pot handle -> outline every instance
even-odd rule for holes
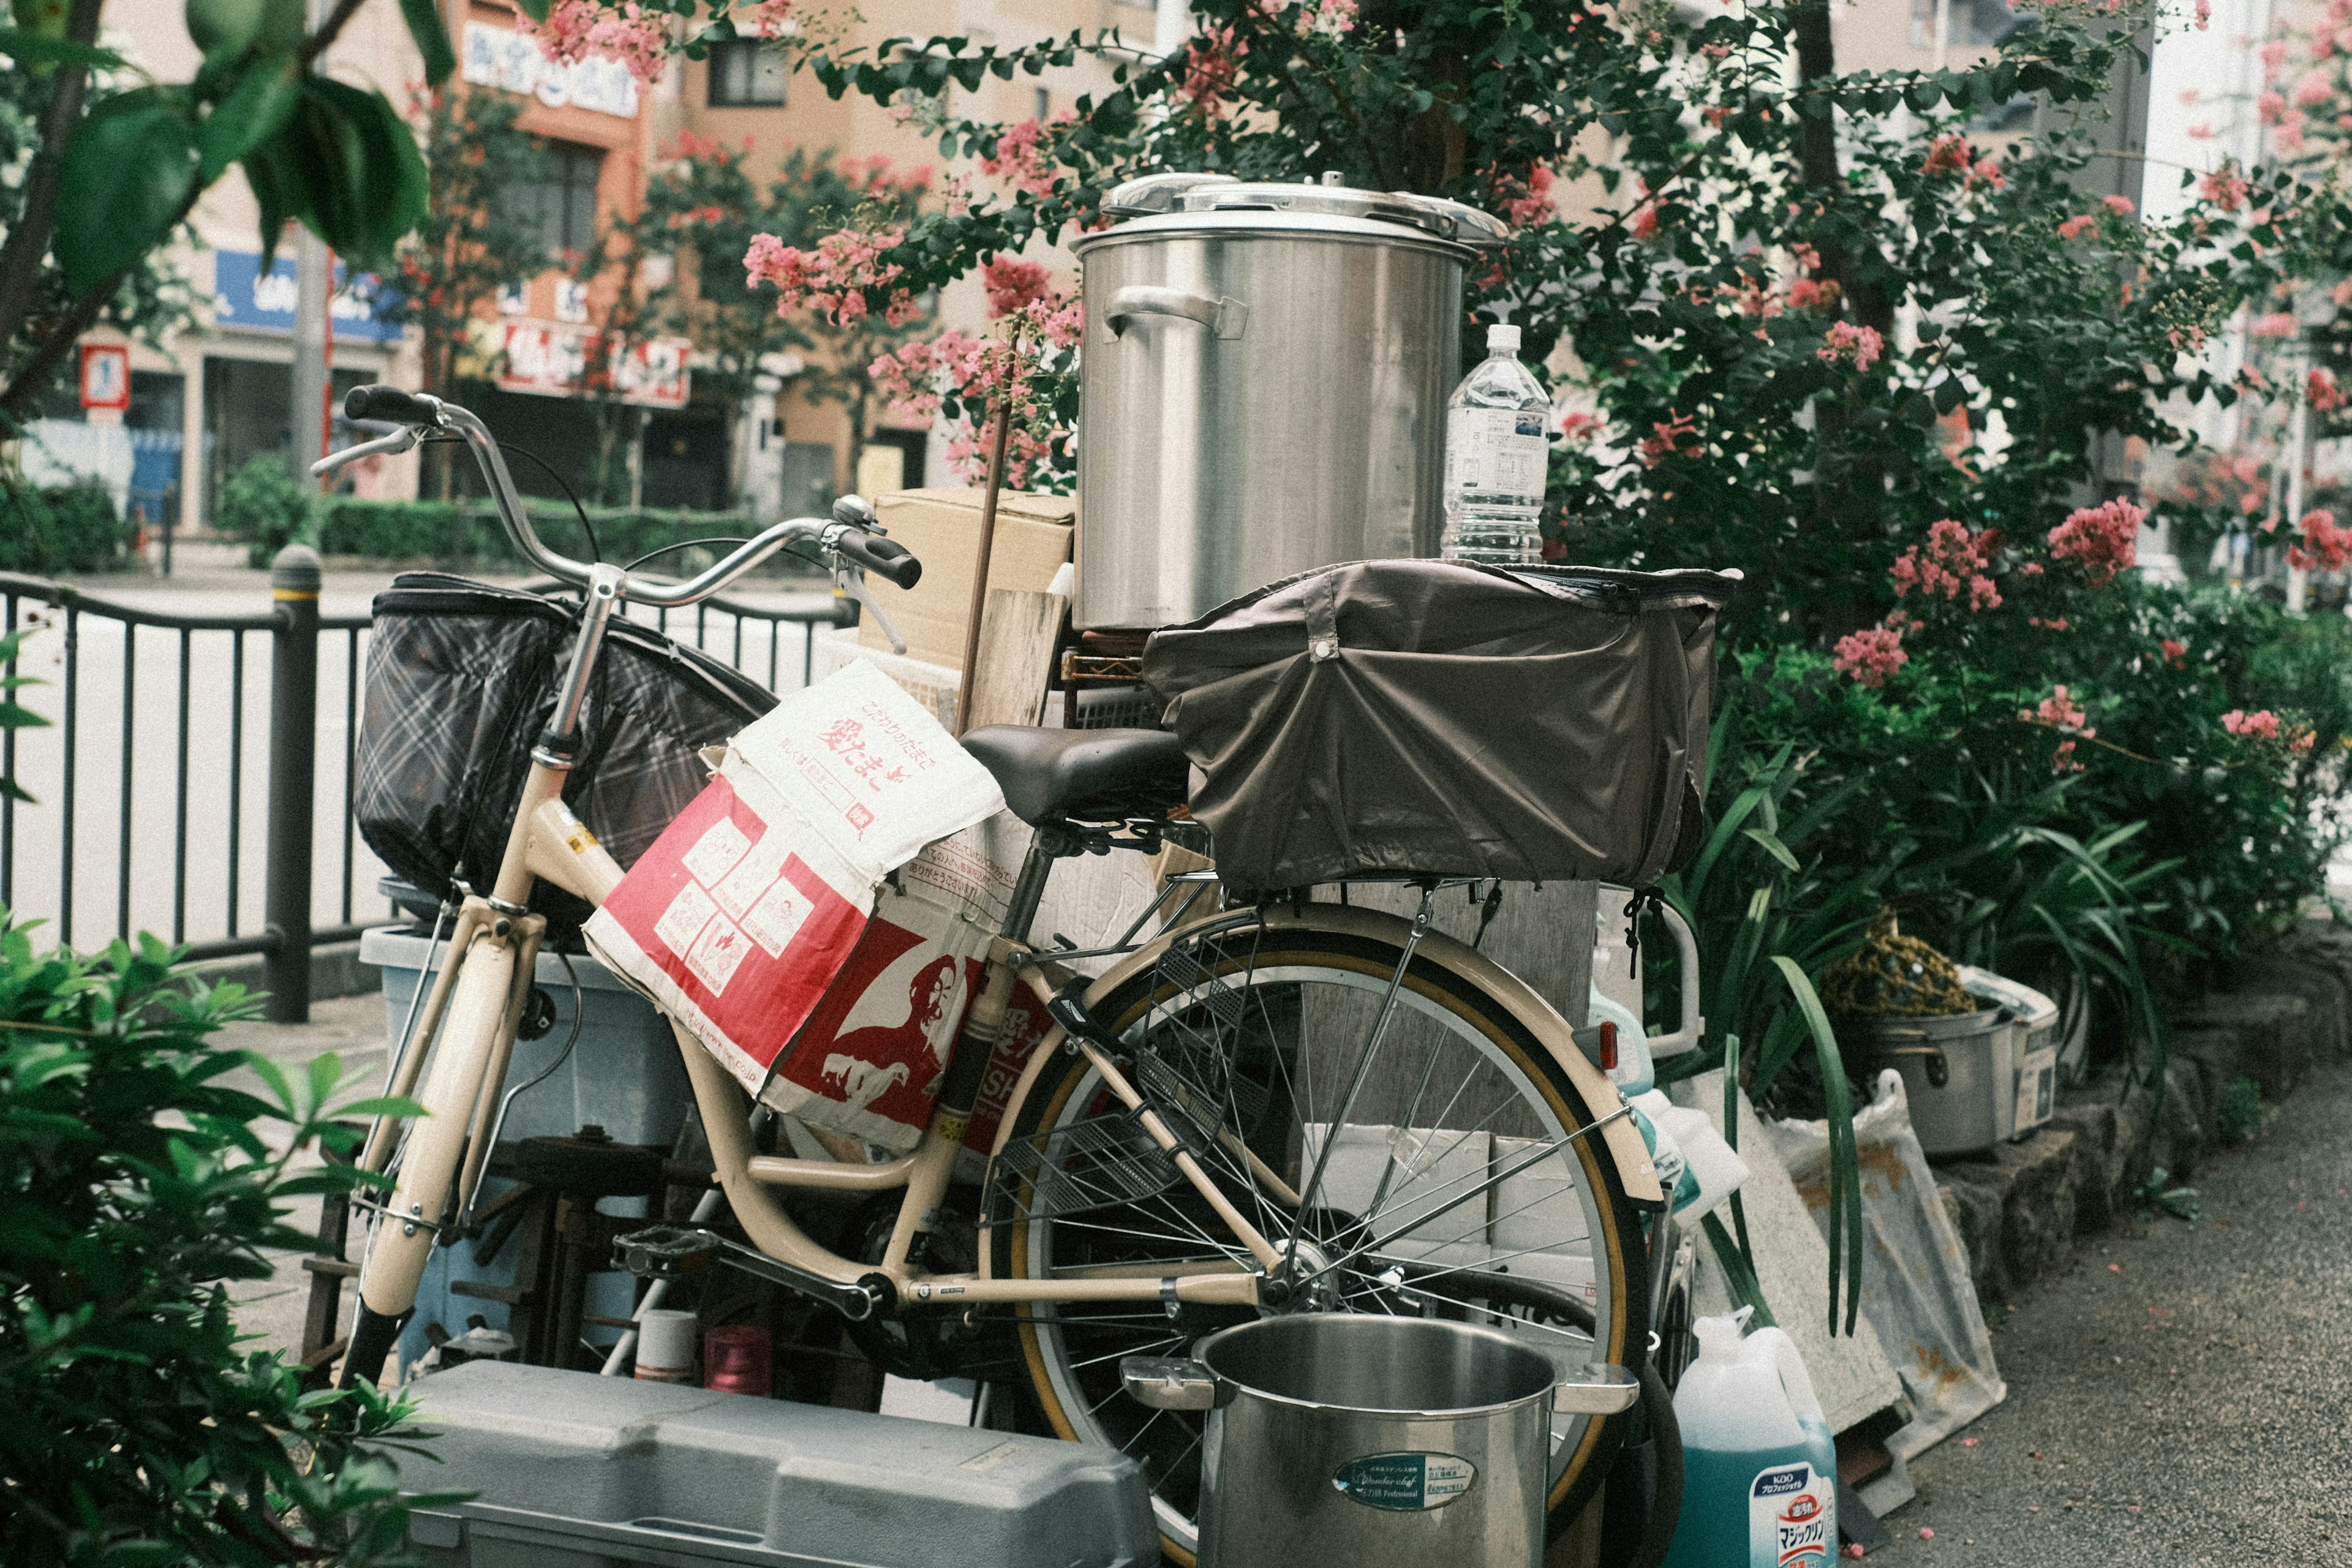
[[[1921,1046],[1880,1047],[1874,1054],[1881,1058],[1916,1056],[1925,1058],[1925,1071],[1931,1087],[1943,1088],[1948,1083],[1949,1072],[1948,1062],[1941,1047],[1933,1044]]]
[[[1150,315],[1181,317],[1209,327],[1217,338],[1226,340],[1240,338],[1245,329],[1249,312],[1248,305],[1229,297],[1211,298],[1173,288],[1150,285],[1129,285],[1113,292],[1104,319],[1114,337],[1121,336],[1135,318]]]
[[[1122,1388],[1130,1397],[1150,1407],[1167,1410],[1204,1411],[1216,1406],[1219,1385],[1213,1374],[1199,1363],[1188,1358],[1135,1355],[1123,1358],[1120,1363]]]
[[[1627,1410],[1641,1395],[1641,1384],[1636,1375],[1622,1365],[1590,1362],[1558,1382],[1554,1390],[1554,1411],[1560,1414],[1612,1415]]]

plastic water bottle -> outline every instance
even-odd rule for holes
[[[1782,1331],[1769,1328],[1741,1342],[1742,1314],[1701,1319],[1695,1326],[1700,1355],[1685,1373],[1674,1403],[1684,1447],[1685,1483],[1681,1512],[1664,1568],[1829,1568],[1837,1553],[1833,1441],[1799,1352]]]
[[[1488,357],[1465,377],[1448,400],[1444,530],[1440,549],[1443,559],[1502,567],[1535,565],[1542,560],[1538,522],[1547,482],[1549,446],[1545,432],[1550,404],[1547,392],[1517,356],[1522,336],[1518,326],[1497,323],[1487,328]]]

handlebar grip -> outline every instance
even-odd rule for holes
[[[437,424],[439,416],[437,400],[428,399],[388,384],[371,384],[355,387],[348,394],[344,406],[345,418],[353,421],[372,421],[413,426]]]
[[[923,568],[919,559],[902,546],[886,538],[877,537],[856,529],[843,531],[835,548],[869,572],[882,576],[903,589],[912,589],[919,580]]]

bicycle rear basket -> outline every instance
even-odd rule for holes
[[[1523,881],[1595,879],[1645,886],[1695,849],[1712,688],[1714,620],[1737,578],[1714,573],[1550,568],[1509,571],[1434,561],[1372,561],[1325,568],[1277,583],[1150,639],[1143,657],[1144,678],[1171,703],[1164,720],[1205,776],[1191,809],[1213,832],[1220,878],[1238,891],[1264,893],[1363,876],[1480,876]]]
[[[354,809],[362,837],[394,872],[427,891],[445,892],[457,877],[484,892],[496,874],[533,744],[549,719],[579,614],[576,603],[441,574],[404,574],[376,599],[354,769]],[[625,868],[634,862],[709,779],[700,749],[722,742],[775,705],[773,695],[748,678],[646,627],[616,617],[610,625],[583,711],[582,753],[564,788],[565,800]],[[575,927],[589,912],[581,900],[542,884],[533,902],[559,931]]]

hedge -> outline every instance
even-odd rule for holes
[[[116,511],[109,490],[90,485],[42,489],[19,483],[0,482],[0,569],[37,574],[118,569],[127,564],[130,532]]]
[[[487,502],[380,501],[337,498],[320,503],[316,510],[316,543],[322,553],[401,561],[427,560],[452,566],[523,565]],[[758,531],[747,517],[737,513],[592,508],[587,510],[604,560],[625,564],[662,546],[685,540],[747,538]],[[590,552],[576,515],[568,505],[532,503],[528,508],[534,528],[550,548],[583,559]],[[680,567],[700,552],[681,551],[662,563]]]

